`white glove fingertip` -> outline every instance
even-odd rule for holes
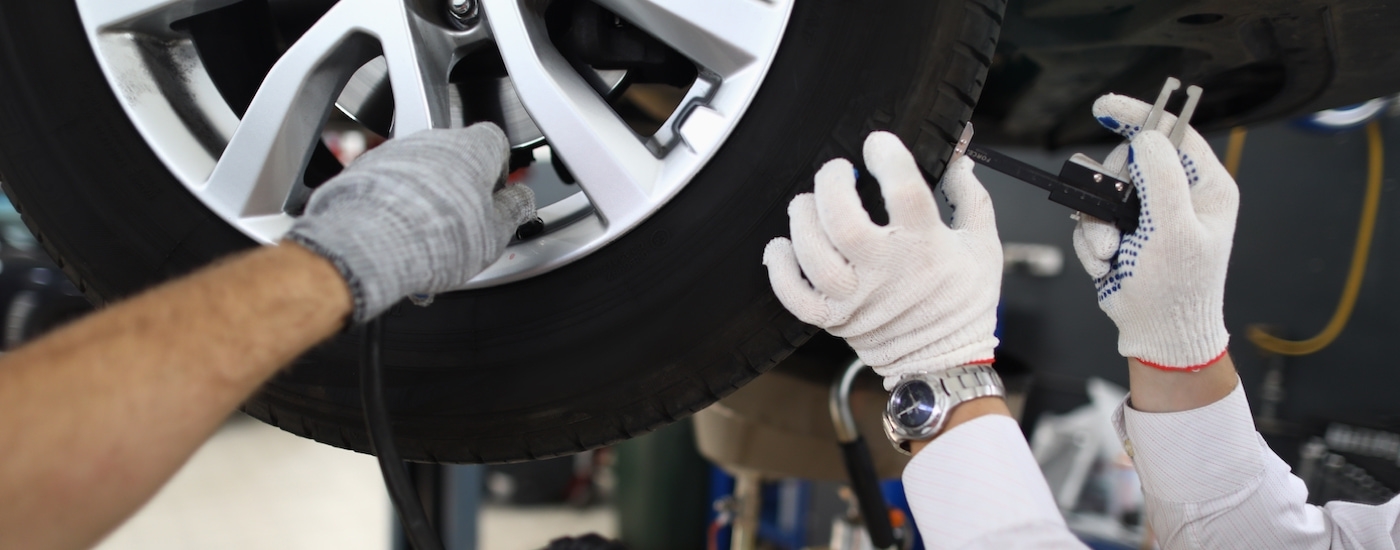
[[[762,262],[763,265],[771,269],[776,265],[790,259],[795,262],[795,256],[792,252],[792,247],[791,242],[788,238],[782,237],[774,237],[765,247]]]
[[[809,209],[814,212],[816,208],[814,193],[798,193],[789,204],[788,213],[790,219],[796,216],[800,216],[802,211]]]
[[[1167,134],[1174,127],[1177,117],[1169,112],[1161,112],[1156,128],[1146,128],[1142,127],[1154,105],[1132,97],[1115,94],[1106,94],[1095,101],[1092,110],[1093,114],[1104,127],[1130,139],[1145,130],[1156,130]]]
[[[806,323],[824,327],[828,316],[825,300],[803,277],[791,241],[782,237],[772,239],[764,249],[763,263],[767,268],[772,288],[781,303],[800,320]]]
[[[857,191],[853,168],[849,161],[837,158],[827,162],[815,177],[814,201],[820,225],[838,251],[848,258],[856,259],[880,233],[880,227],[873,222],[864,207]]]
[[[1142,130],[1141,126],[1153,106],[1133,98],[1116,94],[1106,94],[1095,101],[1092,107],[1092,114],[1103,127],[1120,135],[1130,139]]]
[[[1118,247],[1119,239],[1116,228],[1109,226],[1113,233],[1102,230],[1100,226],[1109,225],[1086,216],[1082,218],[1073,233],[1073,242],[1076,254],[1088,274],[1094,278],[1101,278],[1109,273],[1111,266],[1111,261]]]
[[[1121,242],[1122,233],[1115,225],[1087,215],[1082,217],[1077,227],[1082,230],[1083,235],[1091,246],[1092,253],[1095,258],[1106,261],[1113,259],[1117,253]]]
[[[867,168],[878,181],[891,224],[899,225],[922,226],[937,217],[937,207],[928,184],[925,180],[912,154],[898,137],[889,132],[877,131],[870,134],[863,144],[863,156]]]
[[[951,228],[955,230],[967,230],[982,236],[996,237],[995,213],[990,196],[983,185],[973,172],[975,163],[970,157],[962,157],[949,166],[943,180],[943,189],[950,205],[953,209]]]
[[[798,262],[812,286],[827,295],[843,296],[854,292],[857,282],[854,269],[829,240],[821,226],[816,210],[815,199],[810,193],[803,193],[794,198],[789,208],[792,247]]]
[[[853,165],[846,159],[842,158],[834,158],[823,164],[814,177],[815,185],[819,187],[825,185],[847,185],[854,186],[855,182],[855,173]]]

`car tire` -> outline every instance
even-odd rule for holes
[[[777,57],[744,118],[706,167],[661,210],[609,246],[555,271],[507,285],[442,295],[427,309],[400,303],[385,318],[386,391],[400,453],[409,460],[452,462],[508,462],[557,456],[597,447],[648,432],[707,406],[778,363],[818,330],[794,319],[773,296],[760,257],[767,240],[787,233],[786,205],[795,194],[810,190],[813,172],[835,156],[859,162],[862,140],[871,130],[892,130],[909,145],[933,182],[941,173],[959,128],[970,116],[990,63],[1005,6],[1002,0],[899,0],[868,5],[826,0],[797,1]],[[25,0],[0,4],[0,180],[25,221],[67,275],[94,301],[110,303],[255,244],[198,202],[166,169],[123,113],[95,60],[72,2]],[[243,406],[248,414],[287,431],[346,449],[370,452],[360,407],[355,339],[345,333],[304,355]]]

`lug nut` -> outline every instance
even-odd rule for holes
[[[448,0],[448,12],[455,22],[461,25],[469,25],[475,22],[478,16],[478,4],[476,0]]]

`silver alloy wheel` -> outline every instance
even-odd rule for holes
[[[394,135],[462,124],[451,115],[463,105],[447,78],[455,63],[478,48],[496,43],[518,98],[557,156],[565,159],[583,191],[540,209],[549,232],[511,247],[504,257],[472,281],[471,287],[489,286],[535,276],[587,255],[635,227],[678,193],[714,154],[740,120],[771,65],[789,18],[793,0],[596,0],[599,4],[680,52],[699,67],[701,76],[657,134],[646,138],[634,132],[556,50],[546,32],[543,14],[549,0],[480,0],[477,24],[462,28],[441,24],[439,17],[418,12],[425,3],[415,0],[339,0],[285,52],[271,69],[241,120],[222,98],[188,35],[171,29],[173,22],[234,4],[240,0],[75,0],[95,56],[124,109],[147,143],[180,182],[220,217],[260,243],[274,243],[292,224],[287,206],[305,198],[306,189],[298,183],[328,115],[350,78],[367,63],[382,55],[395,102]]]

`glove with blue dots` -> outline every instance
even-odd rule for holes
[[[1224,354],[1230,338],[1223,321],[1223,293],[1238,209],[1238,187],[1205,140],[1191,128],[1177,151],[1163,134],[1174,126],[1176,117],[1164,112],[1157,129],[1141,128],[1152,106],[1128,97],[1110,94],[1096,100],[1092,111],[1102,125],[1130,140],[1111,153],[1103,165],[1113,171],[1124,166],[1142,201],[1139,228],[1125,235],[1110,223],[1082,215],[1072,237],[1077,255],[1096,285],[1099,305],[1119,327],[1119,353],[1160,369],[1194,371],[1207,366]]]

